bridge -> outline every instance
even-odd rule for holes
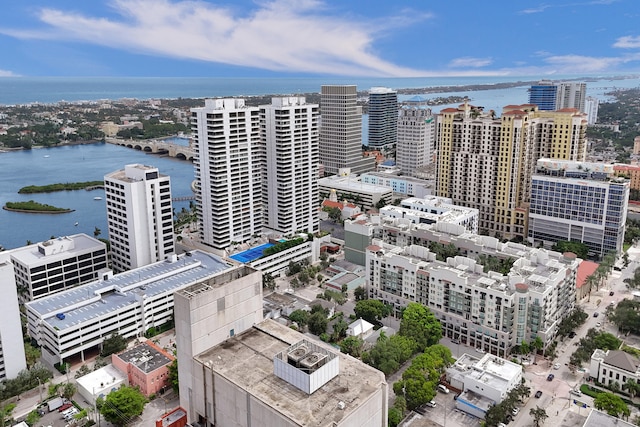
[[[192,161],[195,155],[195,153],[190,142],[189,146],[174,144],[160,140],[153,139],[149,140],[128,140],[113,138],[105,138],[106,142],[111,144],[118,145],[154,154],[162,154],[179,159]]]

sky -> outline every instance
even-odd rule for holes
[[[0,76],[261,77],[314,76],[403,77],[480,76],[618,75],[640,73],[640,2],[636,0],[549,0],[545,2],[502,0],[481,1],[351,0],[45,0],[3,1],[0,17]]]

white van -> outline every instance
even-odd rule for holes
[[[440,391],[447,394],[451,391],[445,386],[446,385],[441,384],[440,383],[437,387],[438,391]]]

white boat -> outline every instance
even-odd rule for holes
[[[42,156],[45,158],[49,158],[51,156],[47,155]]]
[[[93,198],[95,199],[93,200],[102,200],[102,197],[97,196]]]
[[[77,222],[73,225],[78,226],[79,223]]]

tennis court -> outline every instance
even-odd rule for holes
[[[230,256],[230,258],[243,263],[248,263],[255,260],[259,258],[263,255],[263,251],[268,248],[275,245],[272,243],[265,243],[265,244],[258,246],[236,254]]]

